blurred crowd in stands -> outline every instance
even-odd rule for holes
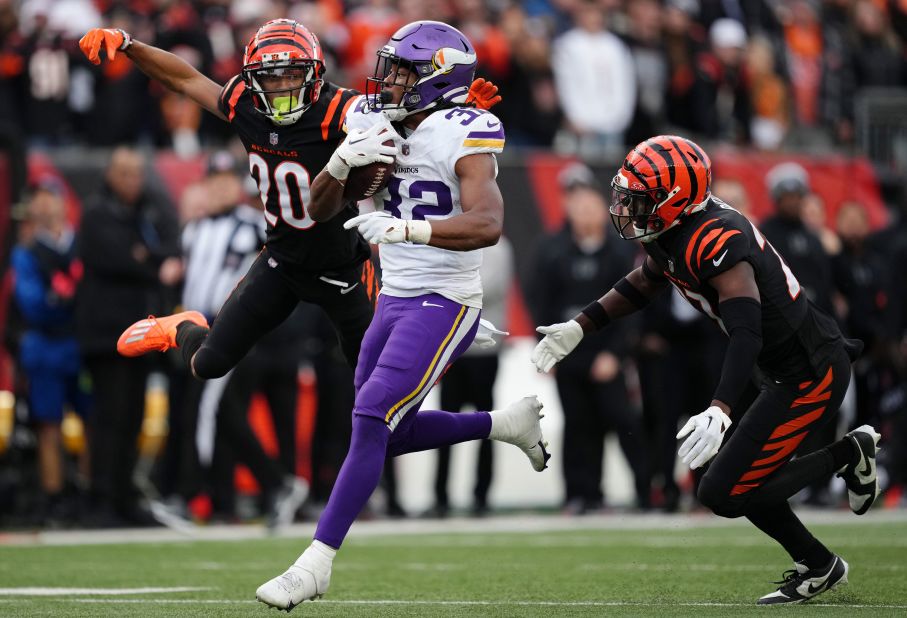
[[[0,393],[0,526],[33,524],[111,526],[185,522],[193,517],[229,521],[261,516],[272,526],[298,506],[300,473],[309,479],[312,509],[327,498],[348,443],[353,380],[322,313],[304,306],[224,379],[199,385],[167,358],[118,358],[114,342],[125,327],[142,315],[192,307],[212,317],[261,245],[263,217],[243,158],[224,150],[208,155],[204,177],[173,196],[149,177],[145,148],[171,149],[186,160],[229,144],[230,127],[141,75],[125,57],[96,67],[86,62],[75,43],[92,26],[118,27],[181,56],[220,84],[240,71],[243,45],[262,22],[273,17],[295,17],[321,37],[331,82],[356,88],[374,71],[374,52],[400,24],[426,17],[456,24],[478,49],[480,74],[499,85],[504,101],[494,110],[507,127],[507,150],[550,150],[591,163],[566,166],[558,178],[564,228],[530,246],[505,243],[486,254],[486,314],[506,330],[505,288],[514,275],[514,252],[532,255],[532,275],[520,281],[534,324],[567,320],[638,261],[636,246],[617,240],[608,217],[607,175],[629,146],[656,133],[675,132],[712,144],[730,144],[750,149],[856,152],[856,101],[866,89],[906,86],[907,2],[895,0],[505,0],[209,1],[0,0],[0,142],[20,140],[33,152],[88,146],[112,149],[96,193],[82,197],[81,220],[66,216],[66,189],[55,176],[35,176],[22,198],[9,262],[11,299],[5,315],[4,344],[16,363],[16,411],[8,394]],[[602,485],[603,437],[613,431],[632,471],[636,507],[676,510],[691,503],[689,478],[675,474],[676,429],[683,418],[707,407],[724,351],[720,333],[678,295],[665,295],[624,328],[589,339],[555,373],[564,419],[562,511],[570,515],[601,511],[609,504]],[[854,365],[854,389],[832,434],[869,422],[883,429],[882,461],[888,504],[898,504],[907,476],[907,282],[899,268],[907,262],[907,192],[886,190],[889,226],[872,231],[865,204],[854,200],[836,206],[832,221],[805,168],[789,161],[773,168],[765,179],[774,214],[759,224],[814,301],[836,317],[849,335],[864,339],[867,353]],[[464,356],[440,383],[443,406],[490,408],[499,350]],[[482,447],[471,511],[480,516],[490,511],[491,448]],[[712,192],[746,213],[749,199],[740,181],[718,176]],[[377,512],[402,516],[392,464],[388,464]],[[441,455],[431,516],[448,515],[447,456]],[[808,489],[799,499],[838,507],[843,493],[834,483]],[[2,430],[13,412],[30,437],[16,440]],[[273,426],[274,444],[252,439],[254,427]],[[245,463],[254,481],[234,478],[235,463]],[[243,490],[257,486],[259,497],[250,502]],[[312,446],[298,462],[300,440]]]
[[[359,89],[375,68],[374,52],[399,25],[419,19],[444,20],[462,29],[478,50],[479,74],[499,84],[504,101],[496,111],[508,128],[508,146],[531,146],[587,155],[612,154],[653,134],[675,132],[708,141],[717,140],[760,148],[850,146],[855,140],[855,104],[863,91],[906,86],[904,45],[907,38],[907,4],[898,0],[535,0],[520,2],[501,0],[318,0],[314,1],[262,0],[0,0],[0,122],[22,131],[32,145],[139,143],[174,147],[185,154],[227,138],[228,128],[187,102],[150,82],[124,58],[94,67],[78,52],[77,41],[90,27],[120,27],[141,40],[176,53],[221,84],[240,70],[243,47],[264,20],[281,16],[297,19],[321,37],[330,81]]]

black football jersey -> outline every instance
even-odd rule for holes
[[[254,108],[252,97],[239,75],[230,80],[221,93],[219,107],[239,136],[248,152],[250,172],[258,184],[268,225],[266,246],[276,258],[291,263],[302,271],[329,271],[359,264],[370,256],[369,246],[355,230],[344,230],[343,223],[359,213],[354,202],[349,202],[340,214],[325,222],[317,223],[309,216],[307,209],[310,198],[310,183],[324,167],[339,143],[344,139],[343,120],[347,109],[359,93],[325,81],[318,99],[294,124],[279,127]]]
[[[712,196],[704,209],[686,216],[683,224],[642,245],[663,273],[694,307],[714,320],[725,331],[721,318],[718,293],[709,283],[710,279],[726,271],[741,261],[747,261],[753,268],[762,306],[762,331],[763,345],[757,364],[767,374],[776,378],[800,378],[814,374],[832,353],[826,348],[841,338],[835,322],[820,313],[807,299],[792,271],[758,229],[739,212]]]

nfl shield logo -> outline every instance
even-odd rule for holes
[[[405,156],[409,155],[410,151],[410,147],[408,143],[403,143],[402,146],[401,151],[402,149],[402,154]]]
[[[270,133],[269,141],[271,145],[277,145],[278,143],[278,135],[275,131]]]

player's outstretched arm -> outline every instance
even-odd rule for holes
[[[467,251],[495,245],[500,238],[503,228],[503,199],[496,181],[496,165],[493,155],[485,153],[468,155],[460,158],[455,165],[455,170],[460,182],[460,198],[463,214],[447,219],[430,221],[431,235],[427,244],[444,249],[459,251]]]
[[[653,297],[668,287],[669,282],[652,268],[647,257],[643,265],[632,271],[617,283],[601,298],[591,303],[572,319],[567,322],[541,326],[535,330],[545,336],[536,346],[531,356],[531,360],[539,372],[547,372],[557,363],[573,351],[586,334],[603,328],[612,321],[641,309],[648,304]]]
[[[620,318],[635,312],[643,308],[658,294],[668,287],[669,283],[665,278],[657,276],[647,257],[645,263],[632,271],[619,281],[602,297],[578,314],[574,319],[582,328],[584,333],[590,333],[603,327],[612,320]],[[601,312],[596,308],[595,303],[601,307]]]
[[[219,98],[223,88],[176,55],[133,39],[129,34],[121,30],[96,28],[89,31],[79,42],[81,50],[92,63],[101,64],[100,54],[102,47],[111,61],[119,50],[133,61],[140,70],[172,91],[185,95],[221,119],[227,120],[218,107]]]

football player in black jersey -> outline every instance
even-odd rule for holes
[[[147,75],[175,92],[182,93],[215,115],[232,124],[248,152],[251,173],[258,183],[268,225],[266,246],[222,308],[210,330],[203,315],[193,311],[139,320],[123,333],[117,345],[121,355],[132,356],[178,347],[191,370],[198,378],[209,379],[225,375],[262,335],[284,321],[300,300],[322,306],[333,322],[349,365],[355,366],[362,337],[371,319],[378,287],[368,245],[355,229],[345,230],[343,224],[358,213],[356,202],[348,201],[340,215],[317,224],[310,216],[310,181],[322,170],[336,149],[345,143],[344,116],[358,92],[324,81],[325,64],[318,38],[297,21],[277,18],[262,25],[245,48],[242,72],[222,87],[173,54],[138,41],[122,30],[92,29],[79,41],[83,53],[95,64],[99,63],[102,46],[111,60],[121,50]],[[359,143],[348,164],[355,167],[378,161],[391,162],[395,150],[374,139]],[[470,100],[483,107],[497,103],[496,88],[476,79]]]
[[[717,515],[733,518],[743,516],[782,545],[796,563],[777,590],[759,598],[759,604],[799,603],[847,581],[848,564],[813,537],[791,510],[787,499],[814,481],[836,472],[845,479],[853,512],[865,514],[879,493],[875,464],[879,434],[867,424],[818,451],[792,459],[805,436],[834,417],[850,381],[850,363],[863,344],[843,338],[835,322],[809,302],[789,267],[766,239],[743,215],[710,193],[710,159],[694,142],[677,136],[658,136],[641,143],[630,152],[613,180],[612,220],[622,238],[640,240],[647,256],[642,264],[570,321],[537,328],[544,335],[531,356],[538,370],[545,373],[575,348],[583,336],[645,306],[653,296],[673,285],[697,309],[713,320],[730,338],[718,385],[708,409],[692,417],[676,436],[685,439],[678,454],[700,477],[697,497]]]

